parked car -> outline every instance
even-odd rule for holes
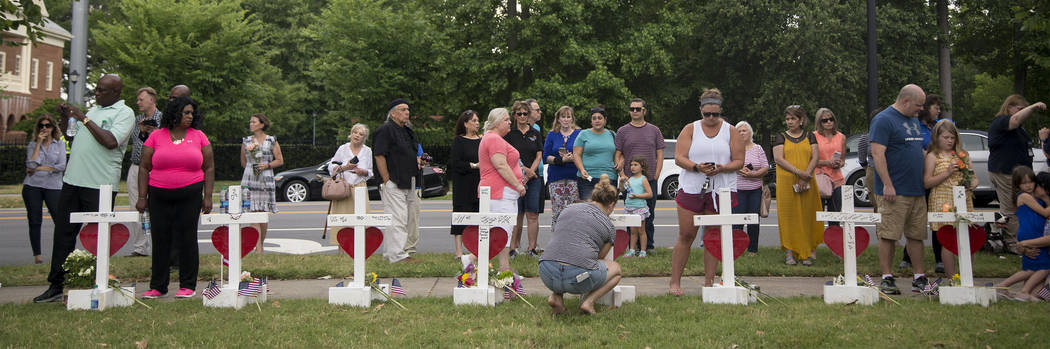
[[[989,155],[987,132],[976,130],[959,130],[963,148],[969,153],[973,167],[979,181],[979,185],[974,191],[974,205],[979,206],[986,205],[996,199],[996,192],[989,179],[987,163]],[[847,153],[844,166],[842,170],[846,183],[854,186],[855,204],[862,206],[870,206],[872,198],[865,185],[865,171],[860,166],[856,151],[858,142],[863,133],[847,137]],[[1034,156],[1033,161],[1033,170],[1038,172],[1047,170],[1046,157],[1040,148],[1035,148],[1032,152]]]
[[[329,178],[327,169],[329,161],[315,166],[294,169],[277,173],[274,178],[276,183],[277,199],[290,202],[314,201],[323,200],[321,193],[324,179]],[[423,175],[422,198],[445,196],[448,190],[447,181],[444,167],[430,165],[423,168]],[[370,200],[380,200],[379,181],[379,176],[377,172],[367,183]]]

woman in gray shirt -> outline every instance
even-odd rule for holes
[[[621,279],[621,270],[618,263],[602,259],[611,251],[615,237],[615,229],[609,217],[615,206],[617,198],[617,191],[610,183],[608,175],[602,174],[601,179],[592,192],[591,201],[569,205],[560,213],[560,218],[553,228],[553,236],[539,262],[539,273],[543,282],[553,293],[547,300],[555,315],[566,311],[562,294],[567,293],[586,295],[579,306],[586,315],[595,313],[594,304],[596,300],[614,288]]]
[[[45,202],[52,215],[57,212],[63,176],[66,165],[65,145],[54,119],[47,115],[39,117],[32,135],[33,139],[27,146],[26,169],[27,174],[23,181],[22,196],[27,211],[30,241],[33,252],[35,265],[43,262],[41,255],[40,234],[42,220],[42,207]]]

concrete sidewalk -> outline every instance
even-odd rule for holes
[[[775,297],[822,297],[824,282],[831,281],[830,277],[745,277],[737,277],[749,283],[759,285],[763,292]],[[277,299],[327,299],[329,287],[335,286],[338,282],[349,280],[329,279],[325,280],[270,280],[271,292],[270,297]],[[409,298],[416,297],[451,297],[456,284],[455,277],[426,277],[424,278],[399,278]],[[619,285],[634,285],[638,296],[657,296],[667,294],[669,277],[631,277],[622,279]],[[30,303],[33,298],[46,290],[47,286],[20,286],[18,287],[0,287],[0,304],[14,303],[19,304]],[[683,277],[682,284],[686,296],[700,297],[703,276]],[[524,279],[524,285],[529,295],[550,295],[549,291],[538,277]],[[896,284],[902,291],[902,297],[910,297],[919,295],[910,291],[910,278],[899,277]],[[1000,280],[991,278],[975,278],[975,285],[981,285]],[[173,292],[178,289],[178,283],[173,283],[169,288],[170,295],[162,300],[174,300]],[[195,299],[199,299],[201,292],[208,282],[199,282]],[[146,291],[147,282],[137,284],[137,294]],[[389,283],[389,278],[380,279],[380,283]]]

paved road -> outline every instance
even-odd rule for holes
[[[286,203],[278,204],[280,213],[272,216],[266,246],[268,252],[304,254],[315,253],[335,253],[337,247],[320,238],[328,202]],[[32,263],[32,255],[28,240],[28,230],[24,209],[0,209],[0,265],[15,265]],[[450,252],[454,251],[448,223],[451,219],[451,200],[424,200],[422,206],[419,252]],[[657,203],[655,244],[659,248],[672,247],[677,237],[677,217],[674,201],[661,200]],[[761,220],[760,246],[779,246],[779,238],[777,234],[776,201],[774,201],[770,216]],[[49,258],[52,246],[53,226],[46,211],[42,231],[42,245],[45,261]],[[550,238],[550,224],[551,220],[548,201],[547,211],[540,216],[540,229],[539,246],[545,246]],[[198,232],[201,253],[217,253],[210,242],[212,227],[202,226]],[[381,212],[383,208],[382,202],[374,201],[370,207],[373,212]],[[116,254],[122,256],[131,254],[130,242]],[[862,208],[857,210],[870,212],[870,208]],[[522,246],[527,246],[523,237]],[[618,211],[622,214],[622,204]],[[129,210],[125,207],[116,210]],[[872,231],[872,226],[867,226]]]

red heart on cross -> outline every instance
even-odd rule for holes
[[[113,256],[117,252],[126,244],[130,237],[129,229],[123,224],[117,223],[110,226],[109,256]],[[83,226],[79,235],[82,245],[91,253],[97,256],[98,227],[98,223],[90,223]]]
[[[364,234],[365,244],[365,259],[369,258],[380,246],[382,244],[384,237],[382,231],[376,227],[367,227]],[[350,227],[346,227],[339,230],[336,236],[339,245],[351,258],[355,258],[354,254],[355,249],[354,228]]]
[[[958,241],[956,230],[953,225],[943,225],[937,232],[937,237],[942,246],[954,254],[959,256]],[[970,253],[971,255],[981,249],[987,240],[987,234],[983,227],[976,225],[969,225],[969,229]]]
[[[705,231],[703,238],[704,248],[719,260],[722,261],[721,240],[721,227],[708,227]],[[733,240],[733,260],[739,258],[747,248],[749,243],[749,237],[743,230],[737,229],[732,230]]]
[[[841,258],[844,258],[844,229],[840,226],[829,226],[824,233],[824,242],[835,254]],[[870,238],[868,231],[862,227],[855,227],[855,243],[856,256],[860,256],[863,251],[869,246]]]
[[[259,232],[256,228],[249,226],[241,227],[241,256],[242,258],[251,252],[257,245],[259,238]],[[228,247],[228,242],[229,230],[228,226],[219,226],[213,230],[212,237],[211,236],[213,244],[217,251],[219,251],[223,257],[227,259],[229,258]]]
[[[491,227],[489,233],[489,258],[490,260],[505,248],[509,238],[508,234],[502,227]],[[464,230],[462,236],[463,243],[467,250],[474,254],[476,257],[478,254],[478,240],[479,230],[478,226],[467,226]]]
[[[628,247],[629,243],[630,236],[627,231],[622,229],[618,229],[615,234],[615,238],[613,247],[614,259],[618,258],[623,255]]]

